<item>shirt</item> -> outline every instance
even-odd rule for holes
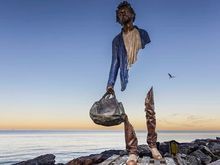
[[[130,66],[135,63],[137,59],[137,55],[139,50],[141,47],[141,41],[139,31],[135,28],[132,29],[132,30],[126,33],[123,32],[123,39],[125,46],[127,54],[128,69],[132,67]]]

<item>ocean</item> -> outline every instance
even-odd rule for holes
[[[91,154],[99,153],[106,150],[113,149],[125,149],[124,135],[124,131],[81,131],[67,130],[63,131],[61,130],[57,131],[53,130],[33,130],[35,131],[27,130],[2,130],[0,133],[0,165],[7,165],[34,158],[41,155],[50,153],[56,155],[56,163],[66,163],[71,160],[80,156],[83,156]],[[190,142],[196,139],[215,138],[220,136],[220,131],[158,131],[158,141],[161,142],[173,140],[180,142]],[[141,144],[146,144],[146,138],[147,132],[143,131],[137,131],[138,143]]]

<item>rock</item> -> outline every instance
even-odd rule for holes
[[[200,150],[207,155],[209,155],[212,159],[212,161],[216,161],[216,160],[220,159],[220,158],[212,153],[210,149],[206,146],[200,146]]]
[[[220,165],[220,160],[218,160],[209,164],[207,165]]]
[[[169,150],[169,142],[162,142],[164,143],[160,143],[159,149],[161,154],[163,155],[167,154],[166,155],[169,153],[170,155]]]
[[[212,153],[218,156],[220,156],[220,143],[214,143],[212,142],[209,146],[210,149]]]
[[[204,154],[201,150],[197,150],[193,152],[189,155],[194,156],[198,159],[199,159],[202,164],[207,164],[211,162],[212,160],[212,158],[208,155]]]
[[[181,165],[202,165],[206,164],[215,165],[220,165],[220,137],[216,137],[216,139],[196,139],[195,141],[188,143],[178,143],[177,141],[177,148],[178,148],[176,156],[174,155],[172,156],[170,152],[170,141],[160,143],[156,143],[159,150],[163,157],[173,157],[173,159]],[[117,155],[122,157],[128,154],[126,150],[108,150],[98,154],[92,154],[88,156],[83,156],[72,160],[65,164],[66,165],[91,165],[100,163],[113,156],[113,155]],[[43,155],[33,159],[14,164],[15,165],[65,165],[61,163],[55,164],[55,156],[51,154],[46,154],[48,155]],[[138,145],[138,153],[139,157],[152,157],[151,153],[148,146],[146,144],[142,145]]]
[[[179,152],[184,154],[188,154],[189,152],[190,147],[194,144],[192,143],[180,143],[179,146]]]
[[[105,151],[100,154],[94,154],[87,156],[80,157],[72,160],[65,164],[68,165],[91,165],[95,164],[100,163],[107,159],[113,155],[115,154],[118,155],[125,154],[127,153],[122,150],[107,150],[109,151]]]
[[[45,154],[47,155],[42,155],[33,159],[26,161],[20,162],[13,165],[54,165],[55,163],[55,155],[51,154]]]
[[[65,165],[90,165],[94,164],[99,163],[105,160],[106,159],[102,159],[102,154],[97,154],[93,155],[82,157],[77,158],[72,160]]]
[[[150,156],[151,154],[151,153],[147,145],[138,145],[138,153],[140,157],[146,156]]]
[[[192,142],[190,146],[189,146],[187,154],[189,155],[195,151],[199,149],[199,144],[195,143],[196,144],[193,143]]]
[[[128,153],[124,150],[106,150],[108,151],[104,151],[100,153],[104,155],[102,156],[107,158],[106,159],[112,156],[113,155],[118,155],[122,156],[127,154]]]
[[[171,157],[173,156],[169,153],[167,152],[163,154],[163,157]]]
[[[209,139],[197,139],[193,141],[195,142],[194,143],[198,145],[205,145],[206,147],[207,143],[208,145]]]
[[[183,165],[187,165],[187,162],[185,154],[183,154],[177,153],[176,158],[176,162],[177,160],[178,164]]]
[[[177,164],[182,165],[201,165],[201,161],[197,158],[194,156],[182,154],[178,153],[176,156],[176,158]]]
[[[187,165],[201,165],[201,161],[197,158],[194,156],[187,155],[186,159]]]

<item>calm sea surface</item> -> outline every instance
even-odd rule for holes
[[[0,131],[0,164],[6,165],[30,159],[41,155],[50,153],[56,155],[56,163],[66,163],[71,160],[77,157],[91,154],[95,153],[99,153],[105,150],[112,149],[125,149],[124,136],[124,131]],[[179,142],[190,142],[196,139],[215,138],[220,136],[220,131],[201,131],[197,132],[181,131],[158,131],[158,141],[162,142],[176,139],[175,140]],[[147,133],[143,131],[138,131],[140,132],[136,132],[138,138],[139,144],[146,144],[146,135]]]

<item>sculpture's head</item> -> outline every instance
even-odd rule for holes
[[[136,14],[134,10],[131,6],[127,1],[124,1],[120,3],[117,8],[116,13],[116,21],[122,25],[124,25],[130,22],[132,22],[132,24],[135,20],[135,18]]]

